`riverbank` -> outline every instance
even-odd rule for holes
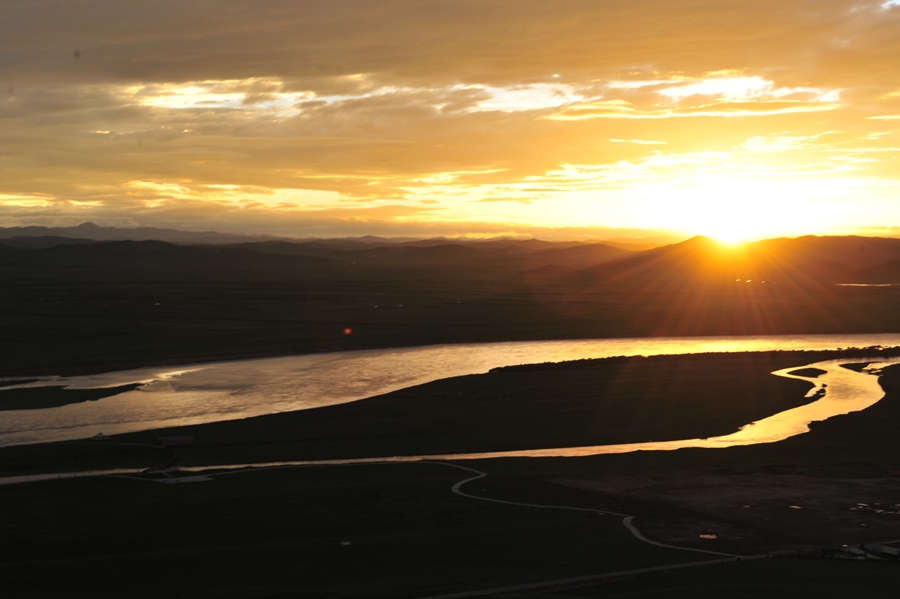
[[[195,444],[179,449],[181,465],[299,460],[370,458],[403,455],[465,453],[648,442],[711,437],[728,434],[749,423],[814,400],[806,395],[813,383],[772,376],[773,371],[842,356],[848,360],[894,355],[891,350],[859,350],[838,352],[761,352],[620,358],[504,368],[485,374],[444,379],[351,403],[243,419],[161,429],[114,436],[116,442],[154,446],[158,436],[192,436]],[[43,471],[153,466],[131,459],[129,445],[94,443],[44,444],[0,449],[0,467],[5,475],[20,475]]]
[[[0,411],[21,410],[38,410],[98,400],[134,390],[141,386],[137,383],[108,388],[86,389],[67,389],[61,386],[30,387],[10,389],[0,389]]]
[[[22,388],[65,386],[67,392],[82,389],[100,390],[140,383],[140,389],[106,398],[102,402],[73,404],[63,408],[6,412],[0,424],[0,446],[84,439],[102,433],[106,436],[146,430],[236,420],[352,402],[443,379],[481,373],[498,367],[623,356],[648,356],[804,350],[831,351],[846,347],[875,348],[854,353],[863,360],[870,351],[878,352],[880,345],[900,345],[900,335],[842,335],[824,336],[680,337],[599,339],[575,341],[514,342],[434,346],[388,350],[375,350],[186,365],[181,367],[147,368],[74,377],[52,377],[32,382]],[[13,384],[0,390],[0,403],[6,391],[16,390]]]

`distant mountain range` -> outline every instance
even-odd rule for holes
[[[253,237],[210,232],[186,232],[152,228],[118,229],[86,224],[67,228],[32,227],[0,229],[0,256],[17,263],[48,266],[65,264],[140,272],[142,267],[178,271],[189,267],[226,277],[242,264],[249,271],[274,273],[282,267],[292,277],[310,267],[318,271],[343,268],[342,278],[364,267],[371,274],[378,271],[436,269],[502,277],[518,272],[532,285],[600,286],[649,286],[656,289],[714,285],[738,282],[761,284],[900,284],[900,239],[845,236],[782,238],[730,246],[700,236],[678,243],[636,252],[603,243],[500,239],[482,241],[447,239],[402,240],[372,237],[337,239],[295,240]]]
[[[195,245],[199,244],[216,245],[277,241],[283,241],[295,243],[310,241],[349,248],[364,247],[374,244],[408,244],[420,246],[429,246],[450,243],[467,243],[478,244],[511,241],[506,238],[497,238],[492,240],[447,238],[440,237],[424,239],[411,237],[389,238],[374,236],[366,236],[347,238],[297,238],[268,235],[249,235],[204,231],[200,232],[148,227],[124,228],[99,226],[89,221],[79,225],[70,227],[49,227],[37,226],[0,228],[0,240],[17,240],[5,244],[34,248],[93,241],[161,241],[177,244]],[[676,237],[654,237],[645,239],[620,239],[602,240],[603,244],[633,251],[639,251],[649,249],[677,241]],[[597,240],[576,242],[553,242],[555,247],[595,244]],[[549,247],[551,242],[529,241]]]
[[[208,231],[202,232],[185,231],[148,227],[128,228],[102,227],[89,221],[76,226],[68,227],[48,227],[36,226],[0,228],[0,239],[48,238],[57,240],[59,245],[63,240],[102,241],[122,241],[126,240],[137,241],[155,240],[183,244],[212,244],[235,243],[275,239],[271,236],[248,236]],[[20,245],[27,246],[27,242],[21,242]]]

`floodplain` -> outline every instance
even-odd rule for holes
[[[579,443],[603,443],[725,434],[752,420],[807,403],[810,383],[771,376],[770,372],[836,356],[833,352],[773,352],[596,360],[501,369],[487,374],[443,380],[356,402],[251,419],[121,435],[105,441],[16,446],[0,449],[2,474],[125,466],[138,470],[167,461],[167,451],[153,448],[157,436],[191,434],[196,444],[173,448],[184,471],[51,481],[0,487],[4,511],[20,515],[4,532],[12,542],[3,560],[4,577],[28,596],[49,596],[82,580],[102,578],[110,593],[125,592],[146,569],[167,574],[133,595],[199,597],[425,597],[718,559],[717,554],[776,557],[696,568],[687,579],[683,570],[595,581],[590,588],[521,591],[520,596],[606,596],[608,590],[627,596],[690,596],[712,584],[725,596],[744,597],[742,578],[782,581],[771,592],[818,592],[833,560],[781,556],[782,552],[900,538],[898,462],[892,424],[900,412],[900,366],[888,366],[879,377],[886,397],[866,410],[813,425],[811,432],[777,443],[712,450],[696,449],[571,458],[542,458],[217,470],[215,464],[295,459],[358,458]],[[840,566],[844,583],[822,591],[829,598],[851,583],[889,597],[893,564],[858,562]],[[648,540],[689,550],[653,546],[633,536],[621,521],[624,513]],[[473,475],[457,466],[486,473],[451,492],[451,488]],[[860,352],[845,352],[848,363],[859,363]]]

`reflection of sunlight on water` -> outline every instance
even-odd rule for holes
[[[206,366],[197,366],[192,368],[161,372],[156,369],[146,368],[132,370],[71,377],[62,377],[58,376],[0,379],[0,382],[19,380],[32,381],[20,384],[6,386],[2,389],[43,387],[50,386],[63,386],[69,389],[92,389],[107,388],[133,384],[147,385],[153,383],[172,379],[203,370]]]
[[[648,338],[466,344],[306,355],[206,364],[162,371],[157,367],[77,377],[48,377],[26,386],[66,385],[72,388],[99,388],[149,381],[140,389],[95,401],[39,410],[5,411],[0,419],[0,445],[5,445],[85,438],[100,432],[111,434],[250,417],[344,403],[443,378],[480,373],[502,366],[617,356],[777,350],[820,350],[881,345],[900,345],[900,335],[833,335],[749,337]],[[830,385],[841,385],[841,372],[829,366],[829,398],[835,398]],[[760,422],[734,434],[742,438],[760,431]],[[848,371],[848,382],[856,377],[877,385],[875,377]],[[721,438],[702,440],[710,446],[722,446]],[[766,430],[775,430],[776,420],[766,424]],[[649,447],[645,443],[628,451]]]
[[[527,457],[582,457],[598,455],[631,453],[638,451],[669,451],[687,448],[705,448],[709,449],[777,442],[809,431],[809,424],[840,415],[862,410],[878,402],[885,395],[875,375],[884,365],[900,363],[900,357],[880,360],[859,373],[842,367],[841,363],[862,362],[866,360],[854,359],[833,360],[807,365],[800,368],[819,368],[827,372],[815,378],[786,374],[798,368],[792,367],[772,374],[809,381],[817,385],[816,390],[825,389],[823,397],[809,404],[785,411],[744,426],[737,433],[713,438],[672,441],[526,450],[388,457],[351,460],[321,460],[275,462],[248,464],[216,465],[216,469],[228,470],[249,467],[272,467],[294,465],[316,465],[385,462],[411,462],[429,460],[461,460]],[[186,471],[201,471],[209,467],[182,468]]]
[[[351,460],[325,460],[272,462],[251,464],[217,465],[217,469],[237,469],[247,467],[273,467],[290,465],[339,464],[375,462],[411,462],[427,460],[459,460],[525,457],[582,457],[598,455],[630,453],[638,451],[668,451],[686,448],[719,448],[777,442],[809,431],[809,424],[840,415],[860,411],[878,402],[885,395],[876,376],[885,365],[900,363],[900,357],[879,361],[858,372],[843,368],[839,364],[866,361],[861,359],[827,361],[808,365],[802,368],[819,368],[827,372],[816,378],[787,374],[797,366],[772,373],[781,376],[809,381],[815,384],[814,393],[824,389],[823,397],[809,404],[785,411],[747,425],[735,433],[714,438],[671,441],[528,450],[386,457]],[[183,469],[187,471],[206,469],[199,467]]]
[[[840,363],[860,362],[865,360],[854,359],[833,360],[808,365],[803,368],[819,368],[827,372],[816,378],[787,374],[798,367],[775,371],[775,375],[809,381],[817,385],[815,392],[825,388],[823,397],[809,404],[788,410],[744,426],[737,432],[719,437],[661,442],[652,442],[538,450],[532,450],[445,456],[442,459],[466,459],[508,457],[570,457],[625,453],[637,451],[667,451],[685,448],[719,448],[777,442],[809,431],[809,423],[823,421],[832,417],[862,410],[878,402],[884,395],[876,374],[882,366],[900,363],[900,357],[885,360],[881,359],[860,373],[841,367]],[[441,459],[433,456],[429,459]]]
[[[158,375],[159,378],[164,380],[169,379],[180,376],[200,370],[199,368],[195,368],[191,369],[188,369],[169,372]]]

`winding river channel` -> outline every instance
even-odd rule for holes
[[[617,356],[784,350],[816,350],[900,345],[899,334],[879,335],[832,335],[609,339],[463,344],[294,356],[202,364],[165,368],[147,368],[76,377],[49,377],[0,389],[58,385],[73,389],[114,387],[131,383],[144,383],[140,388],[103,399],[51,408],[0,412],[0,446],[80,439],[102,432],[107,435],[165,427],[229,420],[345,403],[444,378],[485,372],[501,366]],[[649,443],[504,452],[504,456],[568,456],[693,447],[720,447],[777,441],[807,431],[809,422],[823,420],[835,415],[861,410],[878,401],[884,395],[872,372],[881,366],[874,364],[861,374],[844,368],[832,361],[813,365],[827,372],[816,379],[808,379],[819,387],[826,383],[825,395],[813,403],[749,424],[734,434],[715,438]],[[418,456],[413,459],[497,457],[501,454],[479,454],[468,456]],[[788,374],[793,368],[774,374],[802,378]]]
[[[379,458],[273,462],[245,464],[215,465],[215,469],[228,470],[267,467],[366,463],[464,460],[528,457],[580,457],[641,451],[668,451],[685,448],[718,448],[776,442],[810,431],[809,424],[836,416],[862,410],[876,403],[885,396],[876,375],[887,365],[900,363],[900,356],[869,363],[861,372],[845,368],[841,364],[866,362],[859,359],[830,360],[806,365],[802,368],[815,368],[825,372],[814,378],[792,374],[796,367],[775,371],[773,375],[809,381],[816,386],[808,392],[807,398],[822,393],[820,398],[808,404],[788,410],[746,425],[735,433],[716,437],[660,442],[651,442],[490,452],[383,457]],[[182,469],[187,472],[207,470],[207,466]]]

